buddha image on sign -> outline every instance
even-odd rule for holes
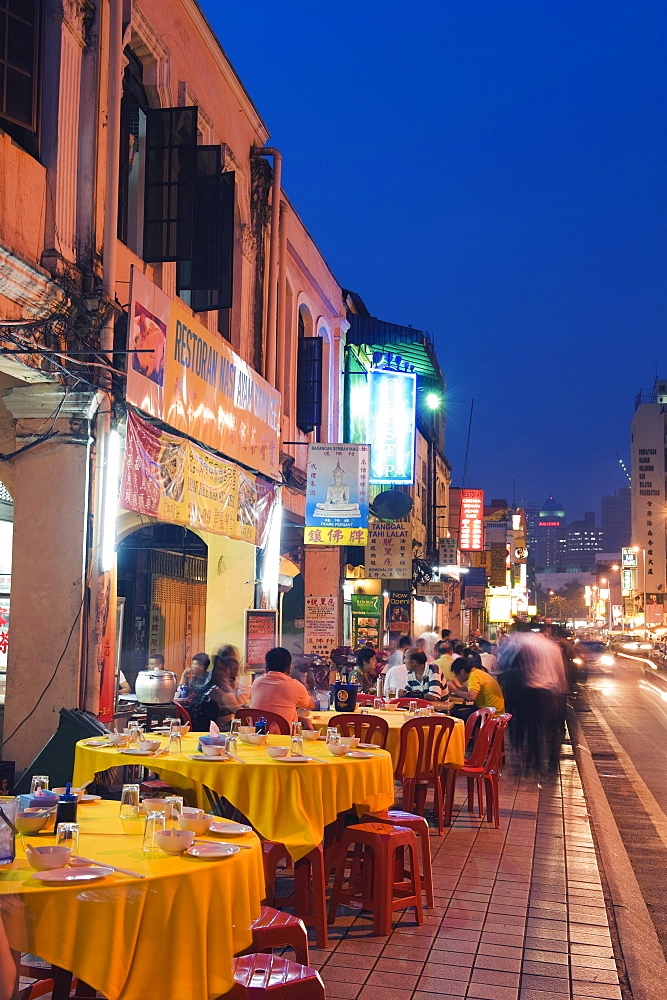
[[[325,503],[316,503],[314,517],[329,517],[334,516],[361,517],[359,503],[350,503],[350,490],[348,485],[344,483],[344,471],[340,465],[339,459],[333,473],[334,482],[327,486]]]

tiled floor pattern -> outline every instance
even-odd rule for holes
[[[373,937],[371,915],[341,907],[328,950],[312,950],[312,964],[319,968],[330,1000],[430,1000],[437,996],[485,1000],[616,1000],[621,997],[597,863],[576,763],[566,746],[559,775],[544,781],[541,789],[509,768],[501,779],[501,830],[497,830],[462,811],[443,838],[432,835],[436,906],[425,910],[424,924],[417,927],[412,910],[402,914],[389,938]],[[463,798],[464,782],[458,781],[457,802]]]

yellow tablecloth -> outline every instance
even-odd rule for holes
[[[147,859],[142,850],[142,823],[137,824],[138,833],[124,834],[118,817],[119,803],[100,802],[79,805],[78,820],[80,827],[79,854],[102,864],[108,863],[147,875],[143,880],[115,874],[97,882],[60,886],[35,881],[24,854],[20,836],[17,840],[17,860],[10,866],[0,868],[0,912],[10,944],[16,950],[27,951],[70,971],[112,1000],[203,1000],[219,996],[232,988],[232,956],[251,944],[250,924],[258,915],[265,889],[260,842],[254,834],[229,840],[252,848],[209,863],[185,855],[173,857],[160,852]],[[34,845],[55,843],[53,836],[40,835],[24,839]]]
[[[97,749],[77,743],[73,780],[76,786],[93,778],[96,772],[130,763],[142,764],[159,774],[162,779],[186,791],[204,785],[223,796],[245,816],[263,838],[284,843],[296,861],[323,841],[325,826],[335,821],[338,814],[358,805],[370,811],[382,810],[391,807],[394,801],[393,768],[390,753],[377,749],[368,760],[332,756],[322,742],[306,741],[304,753],[315,759],[301,764],[284,763],[270,757],[264,747],[254,747],[239,743],[239,757],[244,763],[206,759],[191,760],[188,755],[196,751],[197,733],[183,739],[183,754],[179,756],[144,757],[122,754],[113,748]],[[289,745],[288,737],[268,736],[269,746]]]
[[[378,716],[387,721],[389,728],[387,743],[387,750],[391,756],[394,769],[398,762],[400,746],[400,733],[402,725],[411,718],[406,712],[397,710],[386,712],[369,709],[369,715]],[[444,762],[457,768],[462,767],[464,763],[465,743],[465,723],[458,718],[451,735]],[[310,717],[313,726],[317,729],[325,728],[330,720],[334,715],[341,714],[333,711],[313,712]],[[360,714],[358,708],[355,714]],[[409,771],[409,760],[407,762]]]

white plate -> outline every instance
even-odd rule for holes
[[[102,878],[107,876],[113,874],[114,869],[108,867],[88,866],[86,867],[67,867],[32,873],[32,877],[39,881],[65,883],[80,881],[90,881]]]
[[[128,755],[143,756],[153,756],[155,752],[151,751],[129,748],[127,749],[122,749],[118,752]]]
[[[79,801],[83,803],[89,803],[101,801],[101,795],[87,794],[83,794]]]
[[[83,745],[95,748],[100,748],[109,747],[113,745],[106,740],[101,741],[95,740],[93,741],[85,741]]]
[[[187,853],[191,856],[205,859],[212,859],[230,856],[240,852],[240,847],[234,845],[223,843],[217,844],[200,843],[202,844],[194,844],[188,848]]]
[[[363,752],[357,750],[353,750],[347,752],[344,756],[357,759],[372,759],[374,755],[369,753]]]
[[[247,834],[252,832],[252,827],[243,824],[231,821],[219,821],[211,824],[208,831],[211,833],[231,836]]]
[[[230,757],[226,756],[210,756],[203,754],[194,754],[192,755],[187,755],[189,759],[196,760],[203,760],[211,762],[220,761],[227,761],[231,759]]]
[[[308,762],[314,759],[310,757],[303,755],[295,755],[291,756],[277,757],[272,759],[280,762],[299,763]]]
[[[382,748],[375,744],[367,743],[359,743],[358,747],[362,748],[366,748],[369,749],[378,750],[382,749]]]

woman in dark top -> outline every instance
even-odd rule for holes
[[[214,656],[212,669],[203,686],[195,692],[189,711],[192,719],[192,729],[196,732],[208,731],[212,721],[216,722],[221,731],[229,729],[231,720],[236,710],[242,707],[242,702],[237,698],[236,687],[236,680],[239,670],[239,661],[231,657],[223,658],[219,656]]]

